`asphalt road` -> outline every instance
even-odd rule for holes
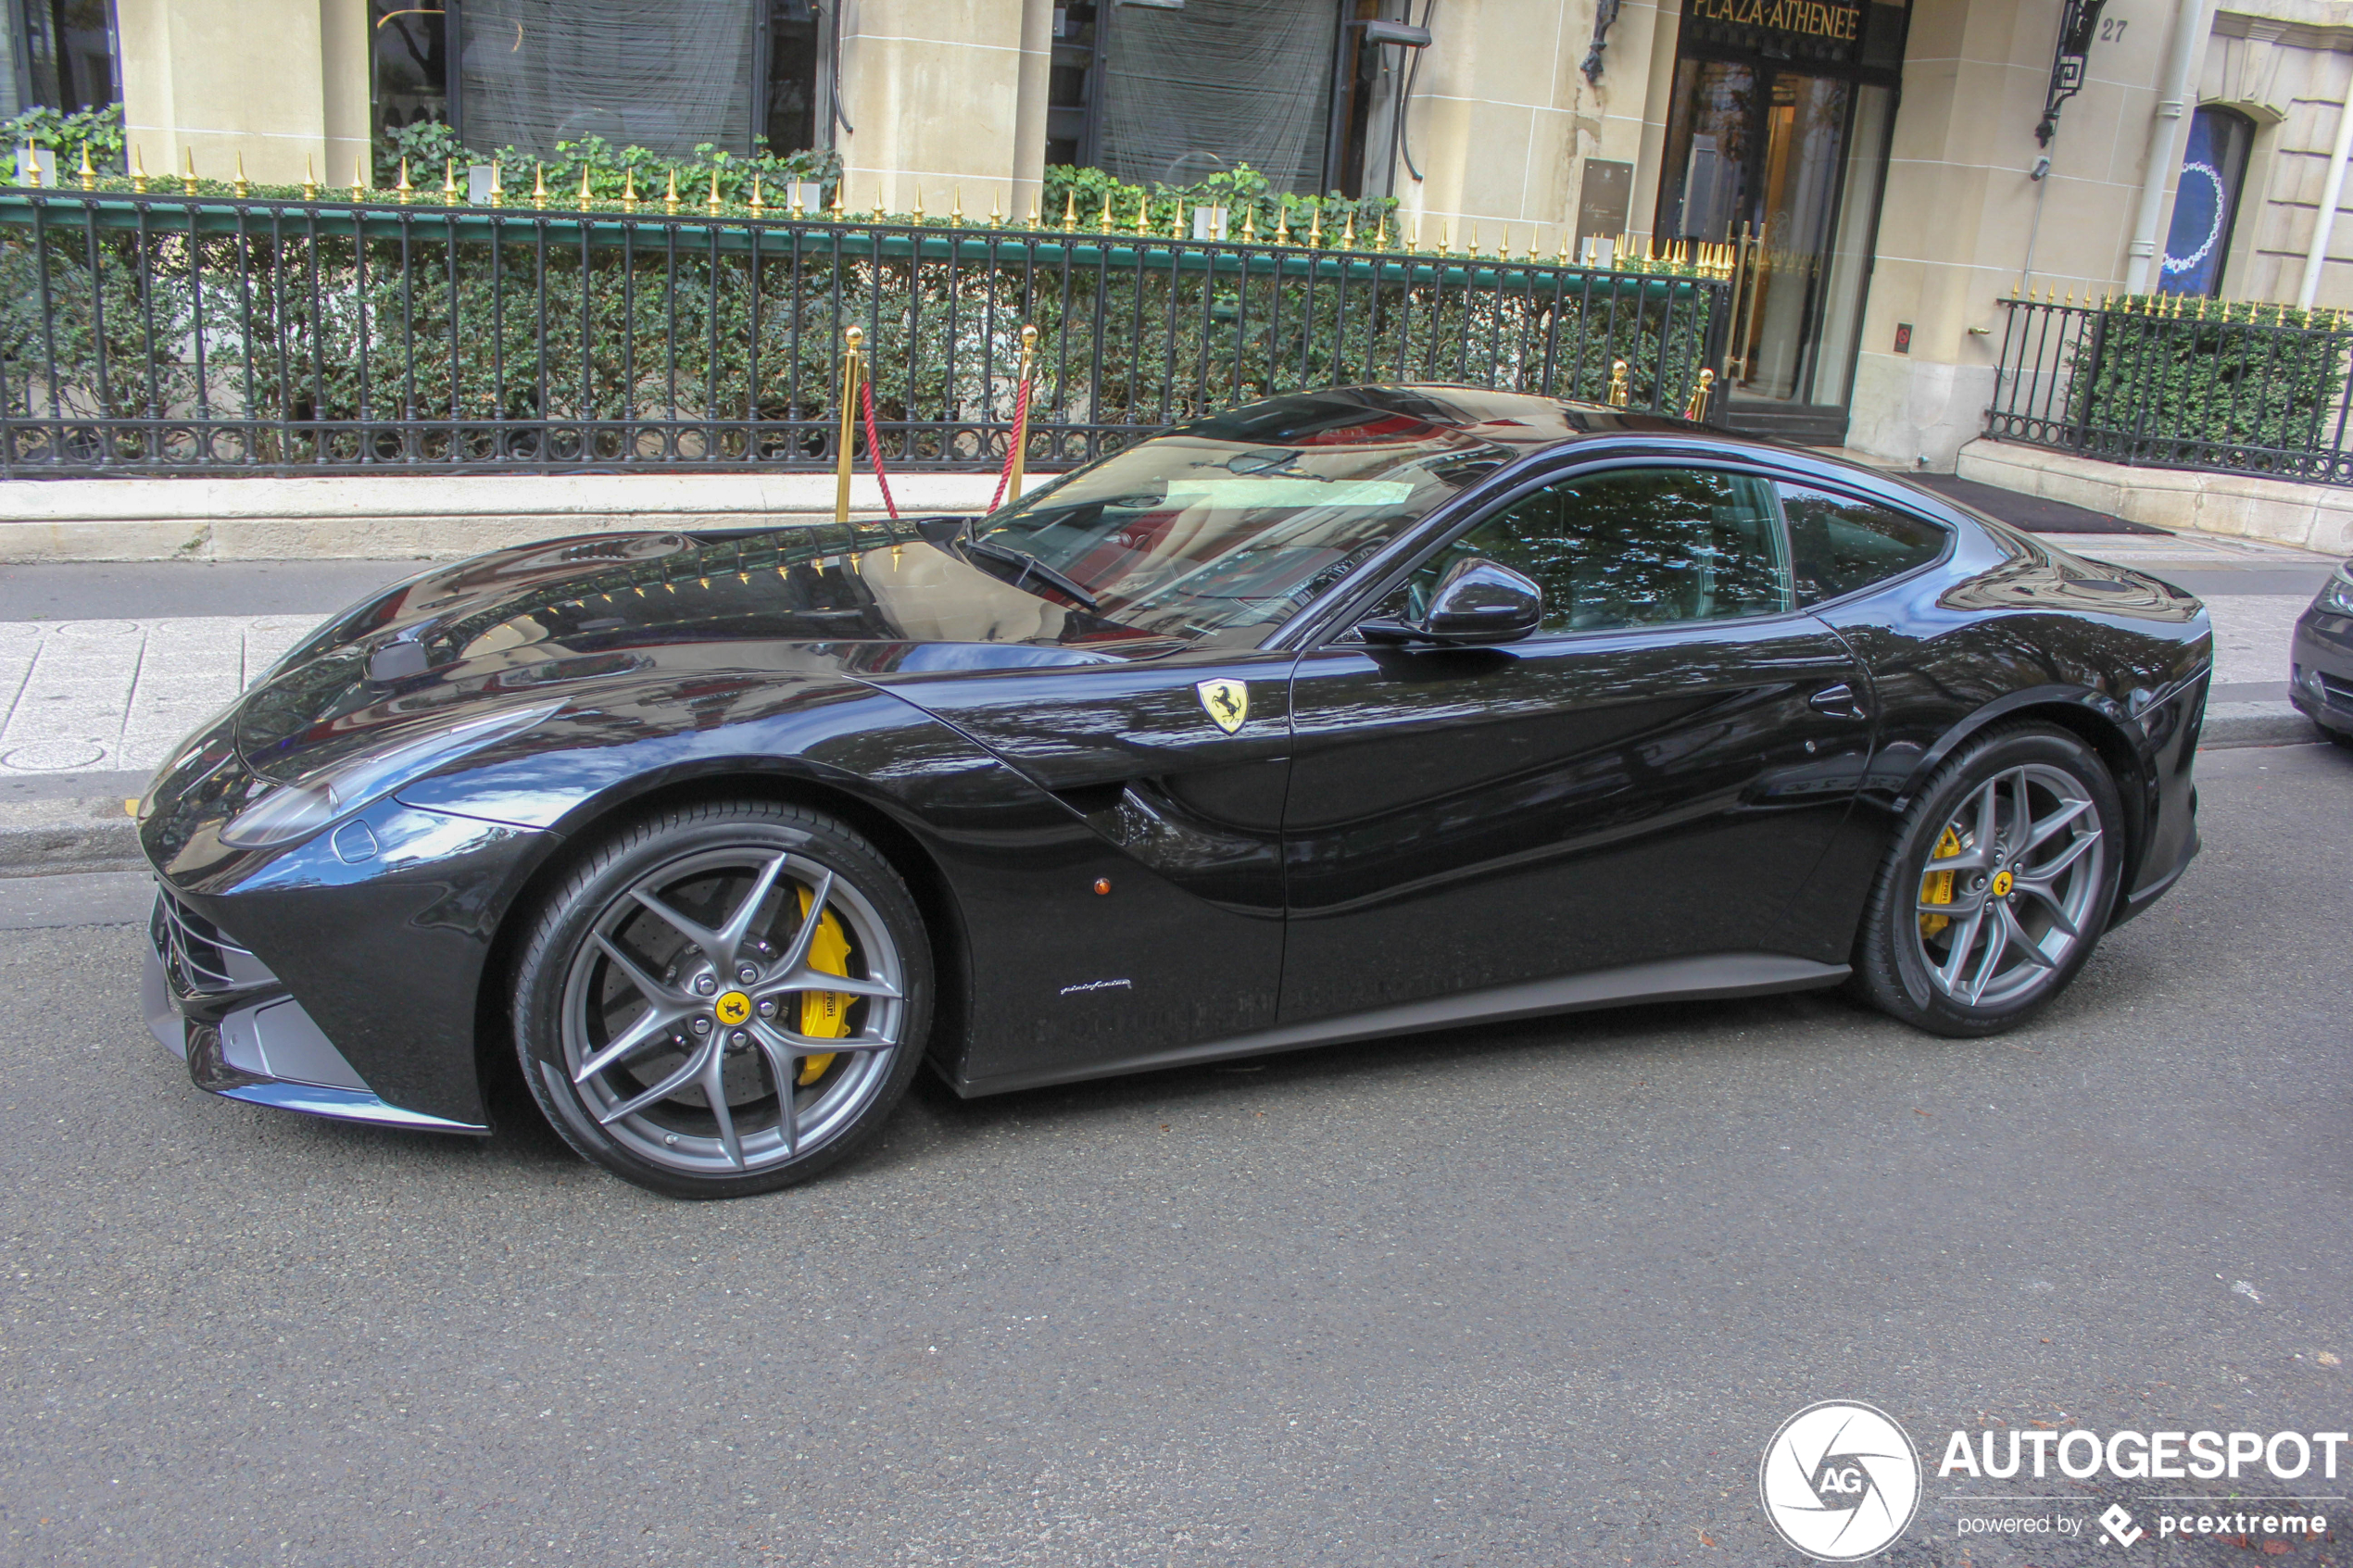
[[[1812,1400],[1856,1397],[1893,1413],[1933,1464],[1950,1430],[1984,1424],[2318,1431],[2353,1427],[2353,1049],[2344,1006],[2353,753],[2309,746],[2201,758],[2207,851],[2171,897],[2110,938],[2075,989],[2031,1028],[1985,1043],[1935,1041],[1827,997],[1635,1010],[963,1103],[925,1084],[866,1159],[809,1188],[724,1206],[667,1203],[602,1176],[527,1123],[482,1143],[335,1127],[204,1097],[136,1018],[134,928],[54,925],[74,890],[8,888],[0,935],[0,1559],[19,1563],[1792,1564],[1755,1501],[1758,1456],[1780,1423]],[[1892,1563],[2346,1562],[2353,1544],[2294,1549],[1958,1539],[1954,1483],[1935,1480]],[[2009,1484],[2081,1520],[2149,1487]],[[93,917],[121,918],[120,888],[85,884]]]

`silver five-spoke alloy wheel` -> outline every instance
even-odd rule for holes
[[[1944,997],[1964,1008],[1997,1008],[2025,997],[2064,969],[2087,933],[2098,934],[2095,902],[2104,885],[2105,844],[2100,813],[2082,784],[2057,767],[2032,762],[2005,769],[1979,784],[1948,817],[1922,870],[1911,935],[1931,983]]]
[[[659,863],[609,898],[572,953],[560,1002],[561,1068],[579,1104],[606,1134],[638,1160],[686,1177],[725,1178],[770,1171],[821,1148],[853,1124],[893,1079],[897,1055],[906,1046],[910,1013],[904,961],[872,898],[849,878],[805,856],[763,846],[701,848]]]

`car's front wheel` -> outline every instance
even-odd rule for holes
[[[780,804],[749,801],[680,807],[630,826],[595,848],[543,905],[518,972],[513,1022],[523,1073],[550,1123],[582,1154],[641,1186],[680,1198],[725,1198],[768,1191],[816,1174],[871,1136],[906,1090],[923,1048],[930,1014],[931,965],[921,917],[901,878],[868,842],[834,818]]]
[[[2099,757],[2077,736],[2057,728],[2032,724],[1998,729],[1969,742],[1936,773],[1909,811],[1881,870],[1857,941],[1855,981],[1868,999],[1900,1019],[1935,1033],[1960,1037],[1993,1034],[2026,1019],[2066,988],[2087,960],[2113,909],[2122,858],[2122,812],[2116,786]]]

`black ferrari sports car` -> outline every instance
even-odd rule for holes
[[[983,518],[560,539],[427,571],[332,620],[178,750],[138,807],[158,883],[145,1009],[200,1087],[257,1103],[409,1128],[485,1131],[484,1075],[511,1060],[553,1126],[582,1153],[633,1182],[676,1196],[743,1195],[805,1178],[869,1137],[925,1061],[962,1095],[1654,998],[1728,997],[1838,985],[1930,1032],[1977,1035],[2018,1022],[2070,984],[2102,935],[2171,886],[2198,848],[2192,765],[2212,657],[2203,607],[2162,582],[2070,556],[1883,473],[1671,420],[1539,397],[1441,386],[1380,386],[1281,396],[1146,438]]]

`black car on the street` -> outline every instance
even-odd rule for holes
[[[2075,558],[1881,472],[1677,420],[1548,398],[1441,386],[1371,386],[1280,396],[1145,438],[982,518],[566,538],[427,571],[334,618],[172,756],[138,808],[158,883],[146,1007],[157,1033],[208,1090],[329,1117],[484,1132],[485,1077],[510,1063],[573,1147],[633,1182],[682,1197],[749,1194],[809,1176],[869,1137],[925,1062],[963,1095],[1647,999],[1727,997],[1839,985],[1927,1031],[1982,1035],[2021,1021],[2069,985],[2105,930],[2148,907],[2197,852],[2193,761],[2212,659],[2209,622],[2196,598],[2135,572]]]
[[[2327,735],[2340,744],[2353,745],[2353,561],[2339,566],[2297,621],[2291,638],[2290,701]]]

